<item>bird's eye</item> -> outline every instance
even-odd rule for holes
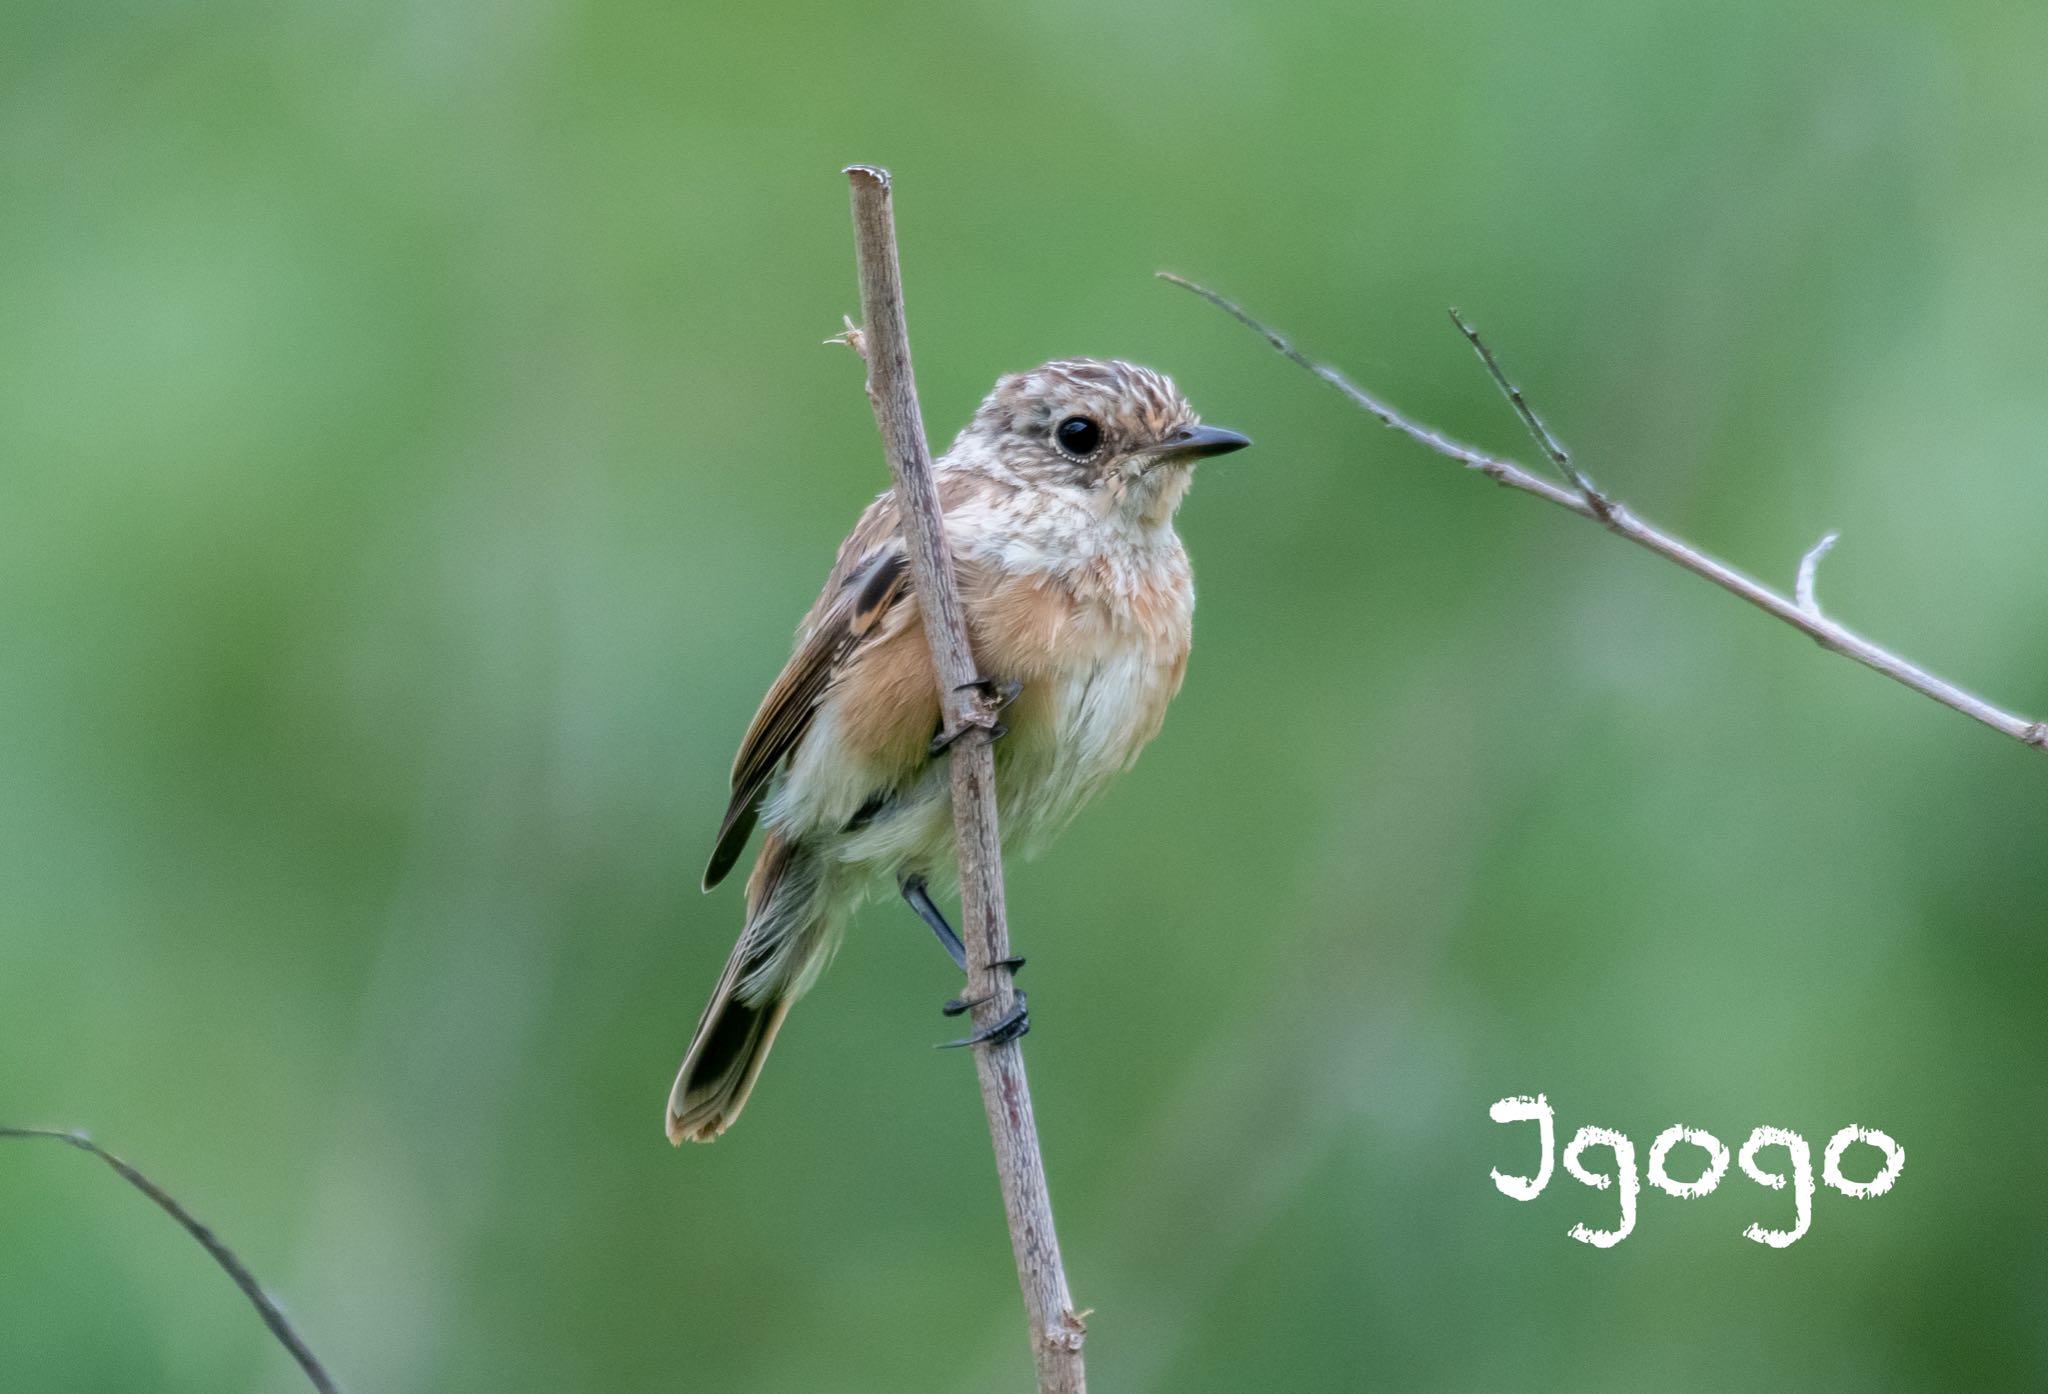
[[[1078,457],[1085,457],[1092,454],[1099,448],[1102,438],[1101,427],[1094,421],[1084,416],[1072,416],[1060,422],[1056,430],[1056,438],[1060,446],[1069,453]]]

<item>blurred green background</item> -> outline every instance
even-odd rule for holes
[[[1181,517],[1202,593],[1188,686],[1148,757],[1009,891],[1037,1027],[1028,1047],[1063,1238],[1098,1389],[1997,1389],[2047,1384],[2048,769],[2039,756],[1831,656],[1723,594],[1536,501],[1499,492],[1392,437],[1207,306],[1150,278],[1162,266],[1214,283],[1413,412],[1496,449],[1527,451],[1442,310],[1472,314],[1594,474],[1646,515],[1780,584],[1823,530],[1845,534],[1820,586],[1833,613],[1998,701],[2048,716],[2048,414],[2039,331],[2048,302],[2048,14],[2037,4],[880,5],[16,3],[0,30],[0,1121],[85,1128],[162,1179],[234,1242],[353,1391],[1023,1391],[1029,1380],[1019,1303],[971,1070],[935,1009],[957,981],[914,918],[877,901],[786,1033],[743,1124],[715,1148],[671,1151],[657,1116],[674,1067],[738,925],[739,894],[696,890],[732,751],[846,525],[886,478],[853,357],[818,344],[857,303],[842,164],[892,167],[924,406],[943,444],[998,373],[1081,352],[1152,362],[1258,450],[1207,467]],[[54,1146],[0,1150],[0,1389],[281,1392],[303,1384],[199,1250],[99,1168]],[[1565,1237],[1615,1205],[1563,1175],[1531,1205],[1498,1195],[1488,1169],[1528,1170],[1531,1129],[1489,1123],[1491,1100],[1541,1090],[1572,1129],[1790,1126],[1815,1147],[1852,1121],[1889,1130],[1910,1159],[1889,1197],[1817,1196],[1812,1233],[1782,1253],[1741,1238],[1791,1207],[1735,1173],[1700,1201],[1644,1192],[1636,1234],[1604,1253]]]

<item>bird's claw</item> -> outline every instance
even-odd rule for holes
[[[975,728],[976,723],[970,722],[959,726],[945,729],[933,738],[928,748],[928,753],[932,758],[946,753],[961,737],[967,730]],[[991,743],[1007,734],[1007,727],[998,720],[986,727]]]
[[[960,685],[955,691],[978,691],[992,706],[991,714],[998,713],[1015,701],[1023,690],[1023,683],[1014,679],[1001,680],[984,678]],[[958,726],[944,728],[934,737],[929,747],[929,754],[933,757],[943,754],[960,739],[964,732],[979,723],[970,721]],[[993,720],[986,728],[991,742],[1001,739],[1007,732],[1007,726],[999,720]]]
[[[1016,701],[1023,689],[1022,681],[1015,679],[999,679],[982,678],[963,685],[957,690],[964,691],[971,690],[976,691],[992,702],[997,710],[1001,710]]]
[[[956,1048],[987,1044],[1000,1045],[1017,1039],[1028,1033],[1030,1026],[1026,993],[1017,991],[1011,1008],[1001,1018],[987,1026],[978,1029],[966,1037],[944,1043],[938,1048]],[[956,1003],[948,1003],[948,1009]]]
[[[975,1031],[967,1037],[942,1044],[940,1048],[955,1048],[987,1043],[998,1044],[1021,1037],[1030,1030],[1026,994],[1017,990],[1013,1006],[999,1020]],[[993,998],[995,993],[986,993],[971,998],[959,997],[948,999],[941,1007],[942,1013],[949,1017],[963,1015]],[[990,967],[1007,969],[1013,976],[1025,965],[1026,960],[1019,955],[995,961]]]
[[[942,1014],[951,1017],[964,1014],[992,998],[995,994],[989,993],[970,998],[958,997],[948,999],[941,1007]],[[1013,977],[1027,962],[1021,955],[994,961],[990,967],[1008,969]]]
[[[997,694],[1000,705],[1006,706],[1014,702],[1022,693],[1024,685],[1021,680],[1013,679],[1007,679],[997,685]]]

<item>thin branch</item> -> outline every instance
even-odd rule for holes
[[[912,373],[887,171],[859,164],[848,168],[865,325],[852,336],[867,363],[867,390],[891,467],[911,560],[912,578],[937,672],[950,765],[970,998],[982,999],[975,1010],[976,1027],[988,1027],[1008,1014],[1015,998],[1009,970],[995,967],[1009,958],[992,746],[998,702],[977,671],[970,648]],[[1083,1325],[1072,1304],[1062,1266],[1020,1045],[1015,1039],[976,1047],[974,1054],[1029,1323],[1040,1394],[1084,1394]]]
[[[850,347],[865,361],[867,357],[866,341],[861,329],[849,316],[841,316],[844,327],[841,333],[829,337],[821,342],[829,347],[835,345]]]
[[[2008,712],[1942,679],[1825,616],[1811,600],[1811,576],[1828,544],[1815,548],[1802,563],[1802,599],[1792,599],[1637,517],[1607,494],[1558,486],[1511,461],[1499,459],[1414,422],[1354,384],[1338,371],[1310,360],[1281,335],[1218,293],[1169,272],[1159,276],[1202,297],[1266,338],[1283,355],[1331,385],[1377,419],[1437,453],[1509,487],[1519,489],[1598,522],[1632,542],[1708,580],[1808,635],[1823,647],[1850,658],[2025,745],[2048,752],[2048,724]],[[1513,388],[1474,331],[1458,323],[1547,452],[1556,444]],[[1563,468],[1561,447],[1551,458]]]
[[[1839,539],[1839,532],[1829,532],[1803,556],[1797,574],[1795,589],[1796,601],[1802,611],[1814,618],[1823,618],[1816,592],[1816,581],[1819,564],[1831,551]]]
[[[99,1158],[178,1223],[210,1255],[254,1307],[277,1341],[288,1351],[320,1394],[338,1394],[338,1385],[304,1343],[274,1300],[265,1292],[255,1277],[217,1235],[156,1183],[117,1156],[100,1147],[82,1132],[0,1126],[0,1138],[42,1138],[61,1142]]]
[[[1493,353],[1476,330],[1466,322],[1454,307],[1449,312],[1450,319],[1472,346],[1496,384],[1521,419],[1537,446],[1592,508],[1595,515],[1605,524],[1612,517],[1613,505],[1574,465],[1568,453],[1537,414],[1519,389],[1507,376]]]

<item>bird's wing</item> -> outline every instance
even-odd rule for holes
[[[830,578],[799,631],[797,649],[764,698],[742,742],[732,771],[730,799],[702,882],[706,891],[719,883],[735,864],[757,820],[759,807],[774,772],[799,744],[828,689],[894,606],[909,593],[908,566],[892,497],[886,494],[871,504],[843,545]]]

